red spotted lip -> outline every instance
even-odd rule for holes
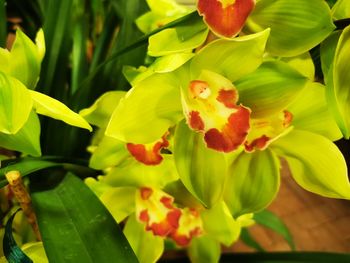
[[[204,20],[208,26],[213,32],[219,36],[226,37],[230,38],[236,36],[241,30],[244,25],[247,18],[254,8],[256,1],[254,0],[236,0],[231,4],[224,5],[221,0],[198,0],[197,8],[200,15],[204,17]]]

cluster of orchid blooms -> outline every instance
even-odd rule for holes
[[[189,246],[193,238],[207,236],[228,246],[238,238],[241,227],[251,224],[252,214],[266,207],[273,199],[278,191],[280,162],[279,157],[285,158],[290,165],[296,181],[306,189],[329,197],[350,198],[349,184],[346,178],[346,166],[341,154],[331,142],[342,136],[328,109],[324,85],[314,82],[314,67],[310,56],[299,51],[294,58],[282,58],[265,52],[269,41],[270,29],[236,37],[241,31],[249,15],[257,4],[264,5],[266,1],[242,0],[198,0],[197,8],[205,23],[199,22],[187,31],[183,28],[166,29],[149,38],[149,55],[156,57],[148,67],[132,68],[127,66],[123,72],[133,87],[129,92],[108,92],[97,100],[93,106],[80,112],[83,117],[101,130],[90,149],[92,153],[90,166],[107,171],[97,182],[91,179],[87,181],[118,220],[122,221],[128,216],[135,216],[145,229],[157,236],[170,238],[179,246]],[[341,171],[339,177],[344,186],[332,188],[330,179],[316,179],[317,175],[312,175],[314,169],[320,171],[324,158],[319,163],[307,160],[303,153],[312,155],[319,150],[313,148],[315,140],[333,153],[329,159],[337,163]],[[148,1],[152,10],[135,22],[145,33],[164,23],[189,13],[187,9],[167,0],[170,10],[157,10],[155,2]],[[115,199],[132,198],[126,213],[124,207],[115,208],[110,196]],[[214,217],[224,219],[226,223],[216,229],[212,225],[221,222],[208,222]],[[127,196],[107,194],[108,190],[117,194],[131,188],[133,194]],[[275,86],[273,78],[269,79],[269,73],[283,80]],[[264,82],[261,87],[251,79]],[[331,25],[324,38],[334,29]],[[227,235],[223,238],[220,233],[227,231]],[[305,103],[315,98],[315,103]],[[116,215],[123,210],[122,216]],[[251,177],[245,181],[244,176]],[[266,88],[270,84],[275,87]]]

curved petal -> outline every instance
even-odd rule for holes
[[[325,197],[336,198],[350,199],[350,185],[348,177],[346,163],[343,156],[340,151],[331,141],[320,135],[305,131],[295,130],[286,136],[276,141],[271,146],[274,151],[287,160],[293,177],[300,186],[307,190]]]
[[[324,40],[335,28],[332,22],[329,6],[326,1],[312,0],[305,1],[303,0],[258,0],[254,10],[247,20],[246,24],[248,32],[258,32],[266,28],[271,28],[271,34],[267,44],[267,51],[278,56],[295,56],[306,52]]]
[[[328,107],[329,107],[326,100],[326,87],[321,84],[316,82],[312,83],[310,81],[307,86],[293,103],[287,107],[287,110],[292,113],[293,117],[292,123],[295,129],[299,129],[313,132],[324,136],[328,138],[333,141],[338,140],[342,137],[342,135]]]
[[[194,58],[192,59],[190,69],[192,78],[194,79],[198,77],[202,70],[209,70],[222,75],[227,78],[232,82],[247,74],[251,73],[259,67],[263,60],[263,56],[267,39],[268,39],[270,30],[268,29],[258,33],[246,36],[234,38],[230,40],[226,39],[221,39],[211,42],[198,52]]]
[[[273,152],[268,149],[261,151],[257,151],[253,153],[247,153],[243,152],[232,164],[229,169],[229,176],[225,188],[224,199],[232,214],[235,218],[241,215],[260,211],[268,205],[275,197],[278,191],[280,183],[280,174],[279,170],[280,166],[278,158]]]
[[[242,28],[247,18],[254,8],[256,0],[198,0],[197,6],[199,14],[204,17],[204,20],[210,29],[216,34],[221,37],[226,37],[231,38],[238,34]]]

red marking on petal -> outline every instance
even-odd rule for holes
[[[145,145],[141,144],[139,144],[127,143],[127,148],[131,155],[138,161],[147,165],[156,165],[160,163],[163,159],[163,158],[160,154],[160,150],[169,146],[169,142],[166,140],[166,135],[161,138],[161,140],[156,142],[151,149],[147,150]]]
[[[205,127],[205,125],[201,117],[200,118],[200,113],[197,111],[191,111],[189,114],[189,126],[194,130],[199,131],[203,131]]]
[[[164,222],[157,223],[153,223],[149,228],[151,228],[148,230],[152,230],[153,234],[156,235],[165,237],[166,236],[172,231],[172,229],[166,221],[162,221]]]
[[[169,197],[162,197],[160,200],[161,204],[162,202],[163,204],[166,208],[172,209],[173,207],[172,202],[173,204],[173,199]]]
[[[283,125],[284,127],[288,127],[291,123],[293,119],[293,116],[291,112],[285,110],[283,113],[284,113],[284,120]]]
[[[179,221],[181,214],[182,214],[180,209],[175,209],[173,210],[167,214],[167,220],[170,226],[175,229],[179,227]]]
[[[154,191],[150,188],[146,187],[142,187],[140,190],[141,198],[144,200],[148,200],[152,194],[153,192]]]
[[[255,150],[253,149],[260,149],[260,150],[265,148],[270,139],[270,138],[265,135],[262,135],[262,136],[256,139],[255,139],[249,144],[246,142],[244,146],[245,146],[246,151],[251,152]]]
[[[219,151],[226,152],[230,152],[238,148],[245,141],[248,131],[250,127],[249,120],[250,114],[250,110],[241,106],[237,106],[237,111],[233,113],[229,116],[228,121],[224,126],[220,132],[218,129],[213,128],[207,131],[204,137],[207,147]]]
[[[228,108],[234,108],[236,107],[236,103],[238,99],[238,92],[235,90],[227,90],[221,89],[217,98],[218,101],[222,103]]]
[[[192,98],[196,98],[198,97],[209,88],[209,86],[207,82],[199,80],[194,80],[190,82],[189,89],[190,93],[192,96]]]
[[[181,246],[185,247],[183,246],[188,246],[191,240],[192,239],[184,235],[180,235],[174,234],[170,236],[172,237],[171,238],[175,241],[177,245]]]
[[[149,217],[148,212],[147,210],[143,210],[143,212],[142,210],[139,216],[140,221],[148,223],[146,222],[148,222],[150,218]]]
[[[199,14],[203,16],[204,20],[213,32],[221,36],[232,37],[238,34],[242,28],[247,18],[254,8],[256,0],[236,0],[235,3],[224,7],[220,1],[216,0],[198,0],[197,6]]]

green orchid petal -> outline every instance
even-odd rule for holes
[[[270,37],[267,43],[267,51],[278,56],[295,56],[303,53],[309,50],[318,44],[328,36],[335,28],[332,21],[329,7],[325,1],[313,0],[306,1],[302,0],[259,0],[252,13],[248,18],[246,25],[247,32],[258,32],[266,28],[271,28],[271,32]]]
[[[110,91],[105,93],[96,100],[93,105],[88,108],[84,109],[79,112],[80,115],[91,124],[95,125],[100,128],[105,128],[108,124],[110,118],[114,110],[118,104],[121,98],[125,96],[126,92],[122,91]]]
[[[8,72],[10,75],[16,78],[21,81],[24,85],[30,89],[34,89],[38,80],[40,72],[41,66],[41,62],[43,58],[45,51],[45,44],[42,30],[39,31],[37,37],[37,45],[35,45],[19,28],[16,32],[16,38],[10,53],[10,60]]]
[[[252,153],[247,153],[243,152],[231,165],[228,172],[229,174],[225,189],[224,199],[231,212],[235,218],[241,215],[249,213],[257,212],[269,205],[276,195],[278,191],[280,183],[280,166],[278,158],[273,152],[268,149],[261,151],[256,151]]]
[[[168,74],[155,74],[139,83],[129,91],[119,104],[113,113],[106,130],[106,135],[120,140],[126,142],[145,144],[159,140],[171,126],[175,125],[183,117],[178,79],[175,74]]]
[[[286,159],[290,168],[293,177],[300,186],[309,191],[326,197],[350,199],[350,185],[348,179],[346,163],[342,154],[338,148],[329,140],[322,136],[306,131],[294,130],[286,136],[272,144],[272,149],[281,156]]]
[[[174,143],[174,156],[176,167],[179,173],[180,178],[188,190],[207,207],[211,207],[217,203],[222,197],[226,176],[226,161],[223,153],[212,150],[206,147],[202,134],[196,133],[189,129],[184,120],[176,128]]]
[[[0,73],[0,132],[8,134],[15,134],[21,129],[28,119],[30,113],[32,109],[33,103],[31,99],[30,94],[28,90],[21,82],[16,79],[1,72]]]
[[[40,139],[40,124],[38,116],[35,112],[31,112],[27,121],[21,129],[15,134],[8,134],[0,133],[0,146],[7,149],[17,151],[34,156],[41,156]]]
[[[163,253],[164,247],[164,242],[163,238],[154,235],[149,231],[145,231],[143,224],[139,223],[136,219],[134,214],[129,217],[127,222],[123,231],[125,236],[137,257],[140,263],[154,263],[160,258]]]
[[[174,162],[173,156],[169,155],[163,155],[163,161],[159,165],[153,166],[145,165],[137,161],[133,158],[129,158],[127,159],[117,166],[113,168],[103,177],[99,178],[102,182],[115,187],[128,186],[141,187],[146,185],[146,186],[158,188],[162,188],[166,185],[179,179]]]
[[[324,136],[328,138],[333,141],[340,139],[342,135],[337,125],[332,116],[327,104],[326,97],[326,87],[319,83],[315,83],[309,82],[306,88],[301,92],[299,97],[290,105],[287,108],[288,111],[292,113],[293,117],[292,124],[295,129],[299,129],[313,132]]]
[[[245,75],[250,73],[257,69],[262,62],[266,43],[270,31],[268,29],[256,34],[230,39],[220,39],[212,42],[198,52],[191,62],[191,71],[192,79],[194,79],[204,70],[209,70],[222,75],[232,81],[234,81]]]
[[[339,39],[342,32],[340,31],[335,31],[327,38],[321,43],[320,48],[321,65],[325,83],[328,83],[328,77],[330,73],[329,73],[333,63],[336,50]]]
[[[220,257],[221,253],[221,248],[219,242],[215,241],[214,239],[207,235],[197,238],[193,239],[188,249],[188,254],[190,259],[192,263],[215,263],[219,262]]]
[[[240,234],[241,226],[232,216],[226,204],[222,201],[210,209],[208,210],[204,210],[201,215],[203,222],[203,227],[206,233],[214,239],[218,241],[226,246],[229,246],[238,239]]]
[[[290,66],[292,67],[304,76],[305,76],[312,81],[314,80],[315,76],[315,67],[311,56],[309,52],[306,52],[302,54],[294,57],[290,57],[282,58],[281,60],[285,62]]]
[[[30,94],[33,100],[34,104],[34,108],[38,114],[48,116],[55,119],[60,120],[70,125],[86,129],[92,131],[91,127],[86,120],[85,120],[78,114],[69,109],[68,107],[59,101],[48,96],[44,94],[34,91],[30,91]]]
[[[332,8],[331,12],[332,14],[333,19],[336,20],[345,19],[350,17],[350,4],[348,0],[338,0]]]
[[[118,223],[122,222],[126,217],[135,212],[135,202],[136,188],[132,187],[114,187],[106,190],[100,197],[100,199],[105,206],[109,211]]]
[[[148,68],[142,67],[138,69],[130,66],[125,66],[123,69],[123,73],[132,86],[136,85],[141,81],[154,74],[155,73],[166,73],[174,71],[183,65],[195,55],[192,53],[176,53],[174,54],[167,55],[157,58]]]
[[[179,26],[178,27],[165,29],[158,33],[153,35],[149,39],[148,54],[155,57],[167,55],[174,53],[190,51],[198,47],[204,43],[206,39],[208,34],[208,30],[206,26],[202,21],[200,17],[194,17],[193,20],[189,21],[187,25]]]
[[[0,67],[0,72],[2,72],[8,74],[9,72],[10,56],[10,52],[6,49],[0,48],[0,62],[1,60]]]
[[[265,117],[283,111],[299,94],[303,89],[308,80],[308,79],[286,63],[281,61],[266,61],[256,71],[238,80],[235,84],[239,92],[240,102],[252,110],[252,116],[255,118]]]
[[[349,105],[350,97],[350,62],[349,64],[350,56],[350,40],[349,42],[350,34],[350,25],[344,29],[341,35],[337,46],[335,55],[334,59],[333,74],[333,85],[336,104],[341,115],[343,120],[344,124],[338,123],[340,127],[345,138],[349,139],[350,135],[350,103]]]
[[[151,10],[153,12],[158,15],[171,16],[172,16],[179,13],[184,13],[188,11],[188,8],[182,5],[179,5],[176,1],[172,0],[147,0],[147,3]]]
[[[44,247],[42,242],[30,242],[32,243],[27,243],[22,246],[21,248],[23,251],[33,262],[38,263],[49,263],[48,259],[46,255]]]
[[[109,167],[116,166],[131,155],[127,150],[125,143],[116,139],[106,136],[104,136],[97,147],[94,150],[89,162],[89,166],[95,169],[105,169]]]

